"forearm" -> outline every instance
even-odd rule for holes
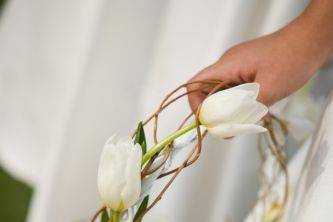
[[[333,51],[333,0],[313,0],[303,12],[303,13],[290,23],[280,30],[276,32],[276,36],[284,41],[286,51],[285,53],[291,57],[296,57],[301,61],[299,62],[309,67],[308,74],[312,74],[324,63],[327,58]]]
[[[317,42],[318,47],[326,53],[327,55],[333,52],[333,0],[313,0],[300,17],[304,30],[306,25],[308,26],[309,35],[312,36],[313,40]]]
[[[300,35],[304,35],[302,42],[305,46],[312,48],[314,52],[320,51],[327,56],[328,54],[332,53],[333,49],[333,0],[313,0],[300,16],[290,25],[297,30]]]

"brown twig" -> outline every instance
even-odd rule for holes
[[[159,105],[157,110],[145,120],[143,122],[144,126],[153,120],[153,141],[156,145],[158,142],[158,131],[159,115],[169,106],[180,99],[192,93],[209,89],[207,97],[221,89],[230,88],[227,83],[217,80],[208,80],[204,81],[198,81],[186,83],[179,86],[166,95],[166,96]],[[195,120],[197,123],[196,132],[197,130],[197,143],[191,150],[187,157],[180,166],[161,175],[157,178],[161,178],[172,174],[172,176],[154,200],[140,216],[137,221],[141,220],[143,216],[161,200],[163,195],[183,169],[197,161],[201,153],[203,139],[206,135],[207,131],[201,133],[200,127],[199,114],[201,103],[197,109],[195,115]],[[275,116],[271,116],[268,121],[264,121],[264,125],[268,130],[268,134],[273,144],[268,146],[272,153],[277,159],[286,177],[286,190],[284,200],[284,205],[286,204],[288,196],[288,175],[285,156],[283,147],[278,141],[274,132],[273,121],[278,123],[283,132],[286,133],[287,129],[286,124]],[[172,143],[162,150],[162,160],[158,165],[151,168],[156,158],[161,156],[159,152],[149,160],[142,170],[141,177],[142,178],[155,172],[159,169],[164,166],[174,148]],[[262,185],[265,180],[263,170],[263,163],[265,160],[265,156],[262,147],[258,147],[261,161],[260,166],[260,173],[259,175]],[[185,92],[178,95],[174,95],[180,90],[186,88],[192,84],[203,84],[196,89]],[[190,113],[182,122],[178,128],[179,131],[194,114]],[[98,216],[106,207],[102,207],[93,217],[92,222],[94,222]],[[135,135],[135,131],[132,136],[133,138]]]
[[[208,89],[213,87],[209,95],[219,89],[223,87],[227,87],[227,84],[222,82],[218,80],[207,80],[203,81],[195,81],[183,84],[178,87],[169,93],[163,100],[156,111],[142,123],[144,126],[148,123],[154,118],[153,139],[155,144],[159,143],[158,142],[157,134],[158,124],[158,118],[160,113],[169,106],[181,98],[192,93]],[[202,137],[199,125],[198,112],[196,113],[197,129],[197,138],[198,144],[193,148],[191,153],[181,166],[174,172],[174,175],[171,179],[162,190],[159,196],[156,198],[151,206],[147,208],[147,211],[153,207],[158,201],[162,196],[163,194],[171,184],[175,178],[181,171],[182,169],[196,161],[200,155],[202,143]],[[164,151],[162,163],[152,169],[149,169],[152,165],[158,154],[149,160],[142,172],[142,178],[154,172],[164,165],[173,149],[173,145],[172,144],[167,147]],[[181,89],[187,87],[192,84],[208,84],[193,90],[188,91],[179,95],[174,98],[171,97]],[[95,213],[91,221],[94,222],[100,214],[106,207],[104,206]],[[182,128],[187,121],[193,114],[191,114],[184,119],[179,128]],[[135,132],[132,135],[133,138],[135,136]]]
[[[208,96],[215,92],[221,88],[229,86],[225,83],[217,80],[209,80],[207,81],[197,81],[183,84],[171,92],[164,98],[156,112],[151,115],[148,119],[144,121],[144,125],[146,124],[153,119],[154,119],[154,124],[153,133],[154,143],[156,144],[158,141],[157,137],[158,119],[159,114],[166,108],[173,103],[179,99],[185,96],[195,92],[203,90],[209,87],[211,88],[211,86],[205,86],[194,90],[188,91],[168,101],[172,96],[182,88],[186,87],[191,84],[201,83],[210,84],[218,84],[211,91],[208,95]],[[154,170],[150,171],[149,170],[153,162],[156,158],[158,155],[158,153],[155,155],[149,160],[144,169],[141,176],[142,178],[147,175],[152,174],[150,173],[154,172],[164,165],[168,157],[164,158],[163,162],[158,166],[160,167],[155,167]],[[189,116],[187,116],[178,129],[180,129],[193,114],[192,112]],[[171,152],[173,148],[172,144],[169,148],[168,152],[165,152],[165,155],[169,155]],[[134,134],[133,132],[133,138],[134,136],[135,132]],[[199,146],[199,150],[200,148],[202,146]]]
[[[201,153],[196,152],[194,158],[193,158],[186,163],[185,167],[187,167],[193,164],[199,157],[199,154]],[[158,178],[159,179],[174,173],[177,171],[178,171],[179,167],[176,168],[171,170],[167,172],[161,174]],[[206,136],[207,132],[206,130],[202,135],[202,139],[203,138]],[[195,150],[198,151],[197,146],[199,145],[197,144],[196,143]]]
[[[93,216],[91,220],[91,222],[95,222],[98,217],[106,208],[106,206],[104,206],[100,208]]]
[[[278,124],[279,122],[280,127],[283,132],[284,135],[286,135],[287,131],[284,127],[283,122],[276,117],[274,117],[269,119],[264,122],[265,126],[268,130],[269,137],[273,144],[270,144],[269,140],[268,142],[268,147],[272,153],[276,158],[281,168],[285,175],[285,190],[284,197],[282,205],[282,208],[285,208],[288,201],[289,191],[289,180],[288,169],[286,163],[286,158],[283,150],[283,146],[279,143],[276,137],[275,132],[273,125],[273,120],[277,121]]]
[[[140,216],[138,219],[139,222],[145,214],[154,206],[155,206],[172,183],[177,176],[183,169],[196,161],[200,155],[201,151],[202,141],[203,135],[201,134],[199,118],[198,119],[201,103],[196,113],[197,128],[196,126],[197,134],[197,145],[193,148],[188,157],[181,166],[175,169],[171,172],[169,174],[173,173],[174,174],[152,203]],[[193,82],[191,83],[184,84],[174,90],[169,94],[166,97],[161,104],[158,110],[150,117],[143,123],[147,124],[152,118],[155,118],[154,125],[154,136],[156,136],[157,128],[157,121],[158,115],[161,111],[174,102],[180,98],[191,93],[198,91],[203,89],[193,90],[182,94],[171,100],[167,102],[168,99],[176,92],[181,88],[185,87],[189,84],[194,84]],[[214,81],[214,84],[218,84],[211,91],[208,95],[210,95],[220,89],[220,88],[227,87],[226,83],[219,81]],[[180,128],[184,125],[191,115],[183,121]],[[169,149],[172,149],[172,146],[169,146]],[[197,83],[202,83],[201,81]],[[157,140],[155,138],[155,143]]]
[[[173,175],[172,177],[164,187],[157,197],[155,199],[151,205],[141,214],[137,221],[140,221],[146,213],[156,205],[159,200],[161,200],[163,195],[170,186],[175,179],[186,165],[187,162],[191,157],[195,151],[197,149],[193,148],[189,156],[178,169]]]

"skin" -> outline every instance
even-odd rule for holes
[[[296,91],[304,85],[314,74],[321,66],[333,51],[333,0],[313,0],[304,11],[301,15],[281,29],[269,35],[260,37],[256,39],[241,43],[227,50],[215,63],[204,69],[192,78],[188,82],[216,79],[225,81],[231,84],[240,84],[250,82],[258,82],[261,86],[258,100],[266,105],[271,105]],[[193,112],[208,94],[204,90],[189,95],[189,102]],[[187,89],[189,91],[202,87],[202,84],[190,84]]]

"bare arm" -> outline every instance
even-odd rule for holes
[[[206,68],[193,77],[190,81],[204,80],[209,79],[217,79],[229,82],[235,84],[239,84],[247,82],[258,82],[261,86],[261,90],[259,96],[259,100],[267,105],[273,104],[279,100],[291,94],[305,84],[322,65],[333,50],[333,0],[313,0],[300,16],[290,23],[281,29],[269,35],[239,44],[231,48],[221,56],[217,62]],[[194,111],[205,96],[205,92],[200,91],[189,96],[189,103]],[[188,90],[193,90],[199,88],[200,84],[189,85]]]

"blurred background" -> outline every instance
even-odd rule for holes
[[[15,175],[11,175],[4,167],[0,161],[0,217],[2,221],[25,221],[30,201],[31,196],[33,191],[32,186],[29,184],[25,183],[25,181],[18,178]],[[6,0],[0,0],[0,24],[1,22],[2,14],[3,10]]]
[[[165,94],[187,80],[198,71],[213,62],[227,49],[237,43],[274,31],[298,15],[309,2],[305,0],[296,1],[282,0],[207,0],[55,0],[0,0],[1,7],[0,28],[0,221],[63,222],[86,221],[100,205],[96,184],[96,177],[99,155],[106,139],[114,133],[128,135],[138,122],[154,110]],[[243,221],[256,200],[258,185],[257,177],[258,161],[256,138],[249,136],[242,137],[223,142],[208,138],[200,160],[178,178],[164,198],[149,216],[152,221]],[[290,99],[285,115],[297,117],[307,130],[298,138],[289,138],[290,156],[297,152],[297,148],[311,135],[329,92],[333,86],[332,61],[328,61],[319,74],[305,87]],[[190,110],[185,102],[175,107],[162,122],[161,137],[174,129],[176,121]],[[161,188],[157,183],[155,190]]]

